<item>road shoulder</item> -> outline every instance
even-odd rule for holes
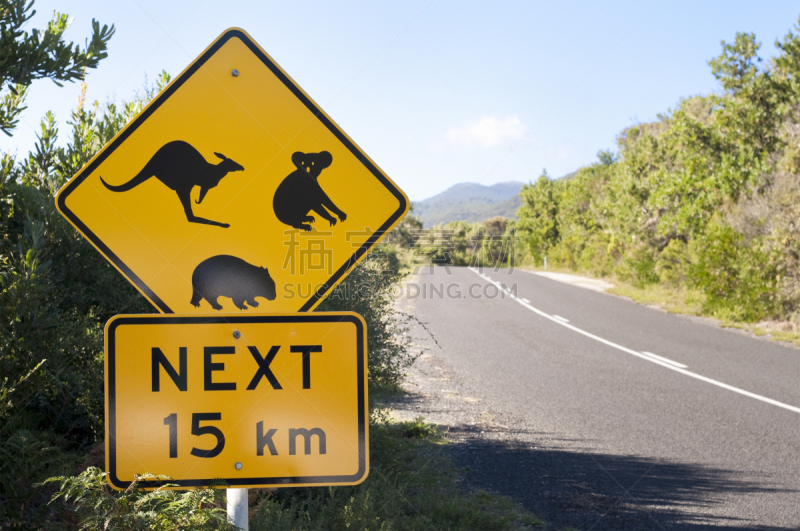
[[[410,369],[403,387],[406,393],[387,403],[397,420],[411,420],[421,417],[439,426],[449,444],[446,450],[456,464],[464,470],[467,489],[482,490],[507,496],[548,522],[548,529],[640,529],[658,527],[648,512],[626,501],[628,493],[611,475],[602,473],[602,464],[589,452],[576,451],[573,444],[562,445],[559,434],[542,433],[526,419],[509,416],[491,407],[476,390],[476,383],[463,380],[452,373],[430,352],[421,356]]]

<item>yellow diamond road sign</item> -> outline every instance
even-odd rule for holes
[[[256,307],[269,313],[312,310],[409,210],[406,196],[243,30],[228,29],[60,190],[56,200],[59,211],[163,313],[207,313],[213,309],[234,312]]]
[[[153,473],[171,477],[168,482],[182,488],[205,486],[216,477],[226,480],[232,487],[350,485],[364,481],[368,472],[368,423],[366,379],[366,341],[364,320],[355,313],[342,312],[277,315],[164,316],[160,315],[115,316],[106,326],[106,467],[112,487],[125,490],[138,474]],[[148,480],[143,486],[156,487],[162,483]]]

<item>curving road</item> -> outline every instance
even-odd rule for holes
[[[800,529],[800,349],[720,328],[701,320],[669,314],[621,298],[561,283],[524,271],[436,267],[422,269],[408,291],[416,315],[436,338],[426,340],[426,347],[484,406],[517,423],[518,429],[505,446],[495,444],[482,447],[483,464],[470,463],[473,482],[510,495],[551,521],[560,521],[586,529]],[[573,499],[578,491],[601,502],[575,507],[564,499]]]

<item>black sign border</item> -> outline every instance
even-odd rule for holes
[[[264,315],[242,316],[235,315],[215,316],[117,316],[108,322],[106,333],[107,346],[106,357],[108,368],[107,380],[108,432],[107,450],[109,470],[108,481],[117,489],[126,490],[133,482],[122,481],[117,477],[116,456],[116,351],[115,347],[116,331],[119,326],[126,325],[162,324],[239,324],[282,323],[351,323],[355,325],[357,334],[358,424],[358,435],[359,469],[354,475],[324,476],[255,477],[241,478],[210,478],[197,480],[142,481],[138,484],[143,488],[150,489],[168,485],[180,487],[207,487],[212,479],[224,479],[231,487],[246,486],[282,487],[303,486],[310,484],[350,484],[362,481],[367,476],[367,461],[366,444],[367,436],[365,386],[365,370],[366,366],[365,345],[365,331],[363,321],[354,315],[344,314],[309,313],[302,315]]]
[[[102,241],[66,205],[66,198],[112,153],[225,44],[232,38],[239,38],[325,126],[386,188],[400,203],[399,207],[379,229],[371,236],[353,254],[312,296],[298,311],[307,312],[322,300],[331,289],[378,241],[405,213],[408,207],[406,197],[325,114],[260,48],[242,29],[230,29],[225,32],[177,78],[148,105],[146,109],[133,120],[86,166],[64,186],[57,198],[58,210],[144,294],[161,313],[176,313],[159,297]]]

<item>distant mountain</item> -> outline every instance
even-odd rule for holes
[[[521,204],[519,193],[524,183],[512,181],[487,186],[476,183],[459,183],[441,193],[427,199],[413,203],[414,210],[413,214],[422,219],[425,228],[453,221],[481,222],[495,216],[501,216],[514,219]]]

